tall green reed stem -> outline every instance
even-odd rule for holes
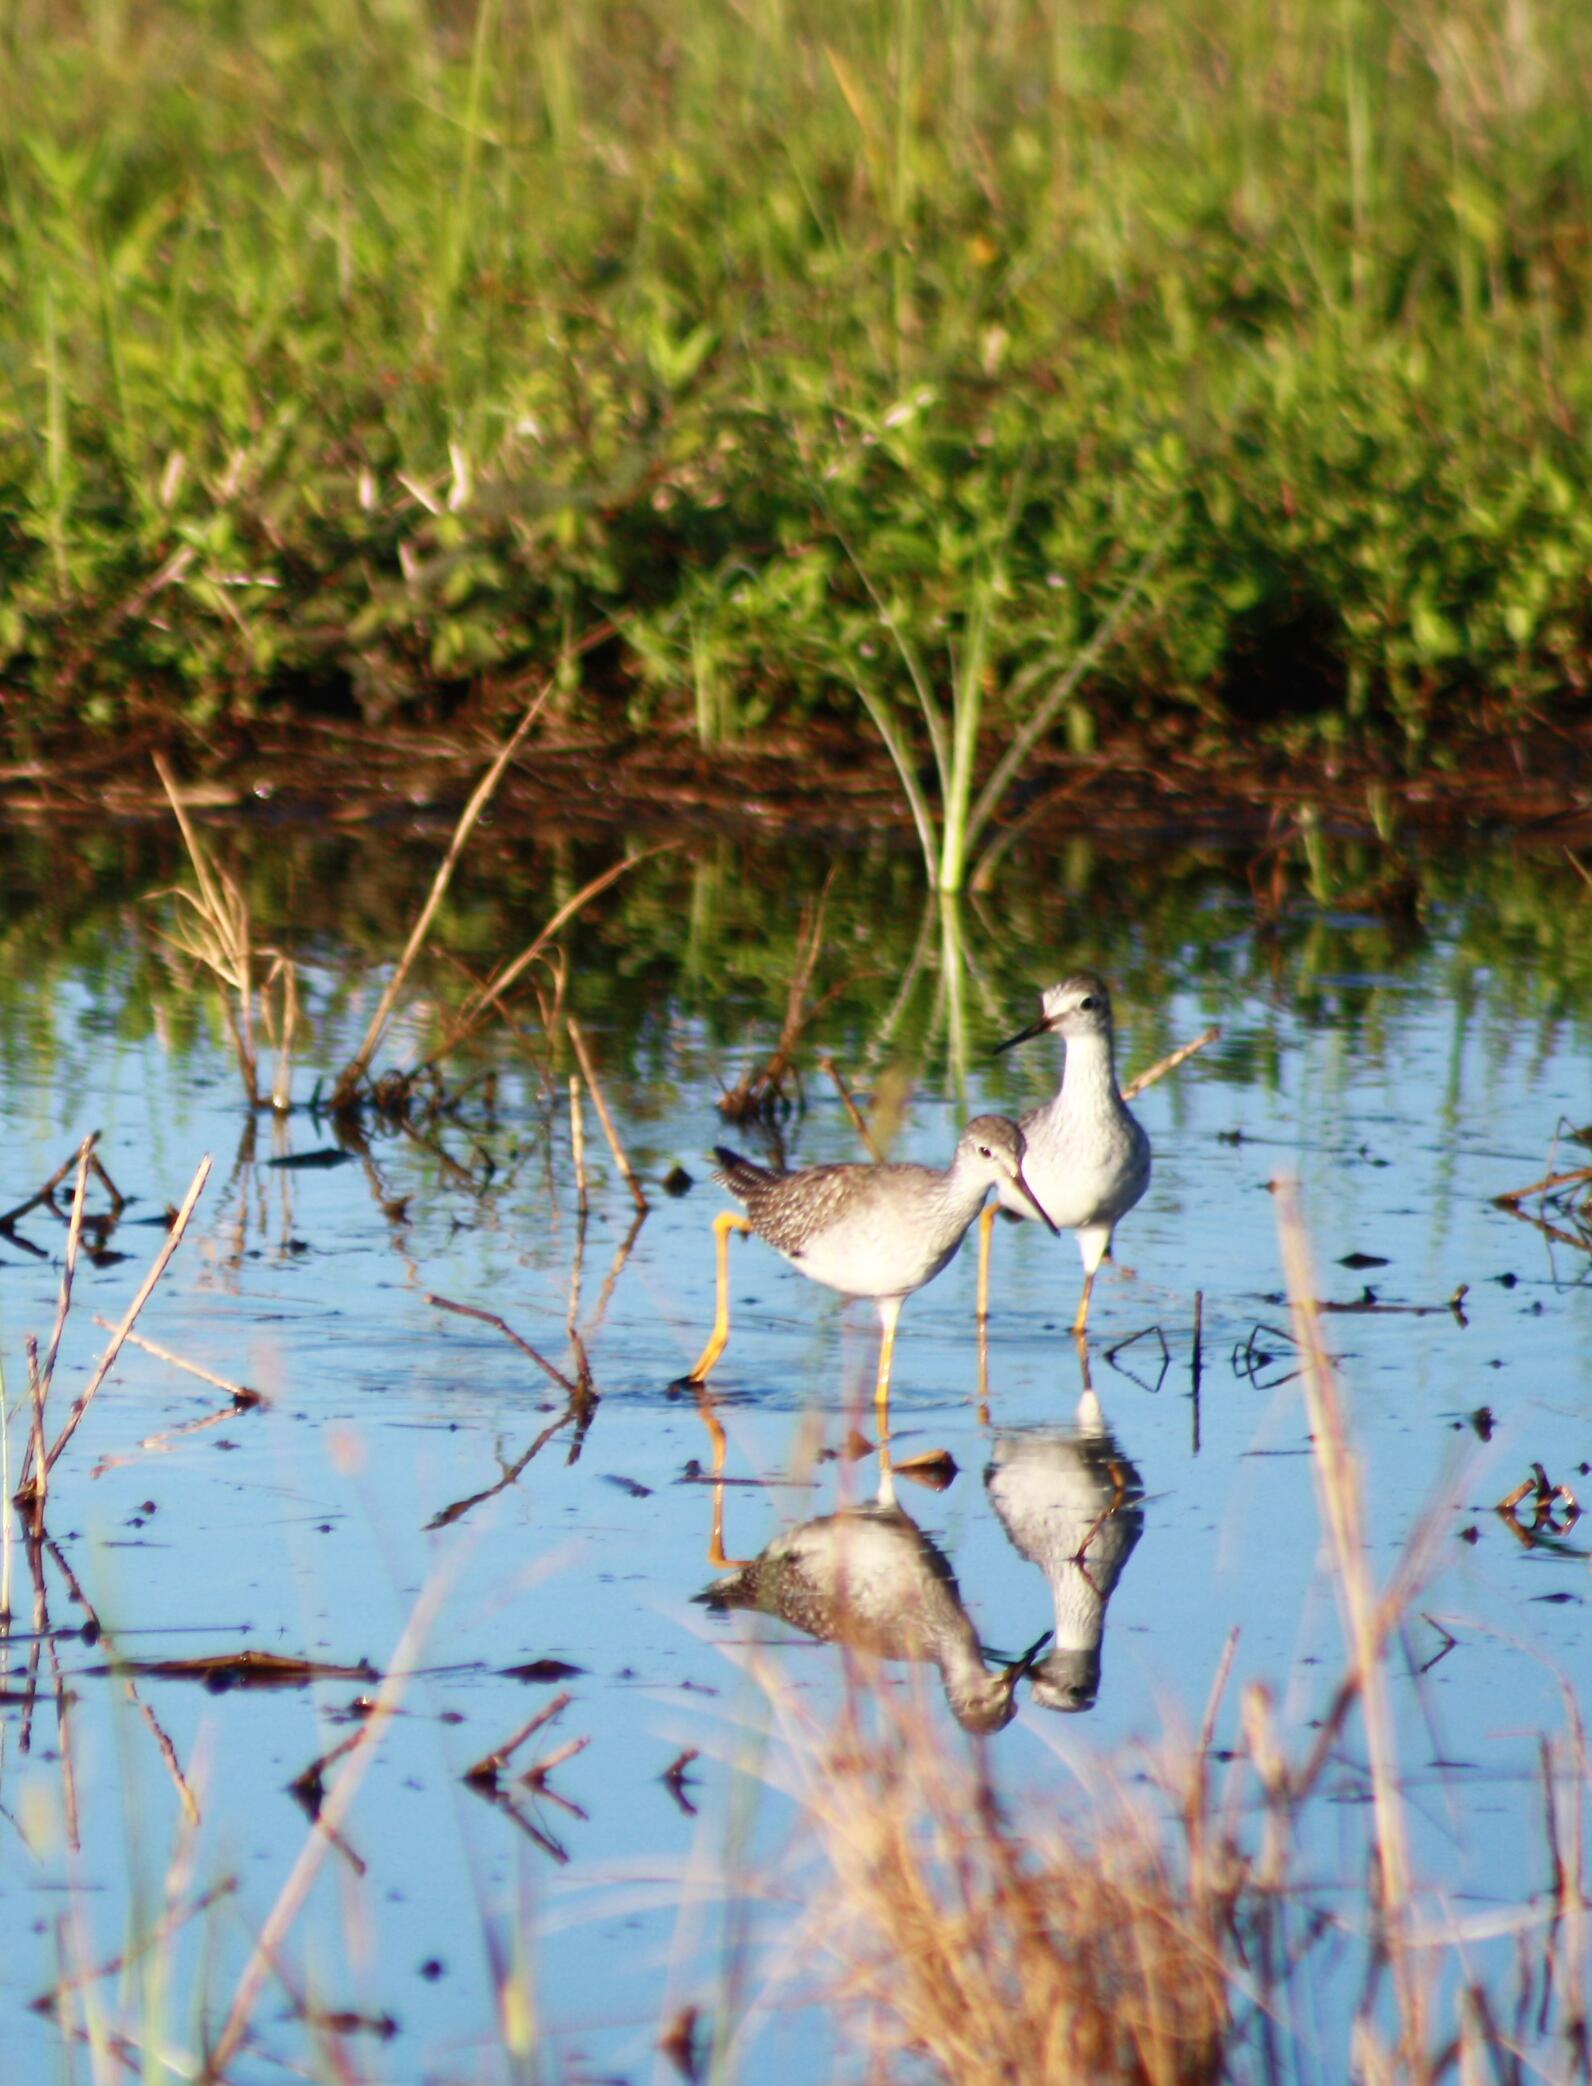
[[[1004,588],[1001,554],[975,583],[960,659],[953,655],[948,717],[914,644],[898,618],[887,607],[844,534],[840,539],[892,636],[914,692],[929,741],[937,782],[937,798],[932,799],[919,777],[914,747],[886,701],[858,681],[854,690],[891,757],[910,807],[931,888],[950,894],[986,884],[996,858],[996,843],[986,849],[968,875],[973,852],[994,818],[1004,794],[1093,667],[1111,645],[1140,597],[1163,551],[1164,535],[1141,559],[1124,590],[1082,649],[1070,660],[994,764],[976,800],[973,796],[983,712],[992,614]],[[1008,539],[1021,497],[1019,486],[1007,512]]]

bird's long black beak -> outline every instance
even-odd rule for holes
[[[1042,1014],[1038,1019],[1022,1030],[996,1045],[991,1055],[998,1055],[1022,1043],[1048,1031],[1051,1026],[1049,1019]]]
[[[1008,1664],[1002,1677],[1014,1691],[1018,1682],[1030,1673],[1051,1641],[1053,1632],[1048,1630],[1021,1656]]]
[[[1019,1164],[1016,1173],[1016,1181],[1040,1218],[1050,1230],[1053,1236],[1059,1236],[1059,1228],[1053,1221],[1031,1188]]]

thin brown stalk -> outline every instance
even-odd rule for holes
[[[569,1077],[569,1095],[572,1157],[577,1187],[577,1205],[579,1216],[583,1220],[588,1216],[589,1200],[585,1166],[585,1136],[579,1077],[572,1073]]]
[[[645,1220],[645,1212],[638,1212],[632,1222],[629,1230],[617,1248],[591,1316],[585,1329],[585,1337],[590,1338],[600,1327],[604,1319],[619,1277],[624,1268]]]
[[[761,1068],[747,1070],[735,1088],[722,1094],[717,1105],[723,1115],[737,1122],[770,1110],[783,1096],[783,1079],[793,1069],[796,1045],[804,1029],[844,987],[837,985],[810,1007],[806,1001],[823,944],[823,930],[827,901],[833,878],[833,870],[813,902],[804,908],[780,1035],[771,1056]]]
[[[0,1230],[8,1230],[22,1217],[41,1204],[52,1201],[55,1189],[71,1170],[81,1162],[81,1145],[31,1196],[0,1216]],[[83,1141],[92,1150],[96,1146],[101,1134],[97,1129]],[[95,1161],[95,1170],[109,1185],[109,1178]],[[112,1187],[111,1192],[118,1208],[123,1200]]]
[[[607,1105],[597,1073],[580,1024],[573,1014],[565,1013],[565,1025],[614,1159],[629,1188],[638,1211],[644,1213],[649,1209],[648,1200],[632,1168]]]
[[[199,1806],[181,1766],[175,1745],[150,1706],[142,1699],[129,1666],[123,1669],[127,1698],[138,1710],[153,1739],[176,1789],[189,1825],[198,1825],[201,1816]],[[66,1555],[54,1540],[46,1537],[44,1547],[66,1584],[72,1602],[94,1626],[102,1643],[111,1648],[112,1637],[81,1584]]]
[[[874,1163],[882,1163],[883,1155],[841,1071],[828,1054],[819,1057],[819,1065],[829,1076],[834,1084],[861,1143]]]
[[[1190,1057],[1221,1037],[1223,1031],[1219,1025],[1213,1025],[1198,1036],[1160,1059],[1125,1085],[1122,1089],[1123,1099],[1131,1100],[1186,1061]]]
[[[31,1423],[29,1446],[25,1453],[23,1482],[18,1487],[14,1504],[31,1506],[33,1541],[29,1549],[37,1551],[37,1539],[42,1533],[44,1508],[48,1482],[48,1465],[45,1441],[45,1406],[36,1337],[29,1333],[25,1342],[30,1401]]]
[[[1563,1172],[1551,1173],[1519,1189],[1503,1192],[1494,1198],[1495,1205],[1512,1206],[1527,1198],[1592,1180],[1592,1165]]]
[[[287,957],[277,954],[262,990],[262,1010],[266,1019],[268,1036],[277,1055],[269,1104],[276,1113],[285,1114],[291,1105],[291,1071],[299,1019],[299,1008],[296,967]],[[279,1020],[271,1017],[268,994],[277,983],[281,993],[281,1012]]]
[[[552,1752],[535,1762],[521,1777],[522,1781],[536,1787],[538,1791],[570,1813],[584,1818],[585,1814],[573,1803],[548,1786],[550,1778],[556,1769],[588,1748],[591,1742],[589,1735],[566,1741]]]
[[[545,703],[551,683],[544,683],[472,794],[457,823],[448,848],[398,962],[395,967],[360,1044],[340,1076],[332,1096],[333,1107],[347,1105],[381,1044],[393,1011],[448,888],[471,832]]]
[[[72,1289],[81,1237],[84,1203],[93,1141],[90,1137],[80,1148],[56,1313],[50,1341],[38,1378],[38,1407],[41,1417],[47,1402],[71,1301]],[[28,1483],[29,1471],[25,1466],[23,1477],[24,1486]]]
[[[260,1931],[202,2074],[203,2086],[220,2086],[242,2041],[270,1970],[306,1899],[329,1846],[334,1845],[376,1750],[376,1741],[398,1709],[412,1669],[445,1595],[447,1576],[439,1573],[424,1589],[404,1627],[359,1736],[361,1741],[322,1807]]]
[[[573,1399],[581,1398],[580,1388],[510,1327],[502,1317],[483,1309],[454,1301],[433,1293],[427,1293],[425,1300],[429,1305],[461,1315],[474,1318],[494,1327],[507,1337]]]
[[[595,1395],[589,1392],[577,1392],[563,1411],[538,1434],[523,1454],[511,1463],[505,1463],[498,1452],[501,1475],[497,1482],[475,1493],[454,1501],[439,1510],[425,1525],[428,1532],[453,1525],[474,1509],[513,1486],[526,1469],[551,1439],[573,1420],[579,1425],[584,1414],[588,1416],[595,1402]]]
[[[560,1714],[573,1698],[569,1691],[563,1691],[553,1698],[537,1712],[510,1738],[479,1759],[462,1774],[465,1781],[494,1781],[507,1766],[514,1753],[529,1738]]]
[[[1382,1654],[1391,1619],[1376,1594],[1370,1575],[1359,1468],[1352,1450],[1334,1364],[1323,1343],[1317,1295],[1297,1181],[1279,1180],[1276,1195],[1280,1241],[1313,1445],[1319,1493],[1333,1560],[1334,1584],[1348,1639],[1352,1675],[1361,1705],[1369,1762],[1379,1883],[1379,1910],[1400,2002],[1401,2027],[1411,2049],[1424,2046],[1423,2010],[1403,1932],[1412,1888],[1402,1797],[1399,1786],[1394,1728]]]
[[[132,1451],[118,1454],[110,1453],[101,1456],[89,1471],[90,1478],[96,1480],[110,1471],[129,1467],[152,1455],[170,1453],[199,1432],[209,1431],[237,1418],[241,1407],[230,1400],[224,1407],[150,1436],[143,1437]],[[263,1403],[257,1394],[250,1394],[254,1406]]]
[[[536,936],[505,969],[480,988],[449,1023],[439,1046],[415,1067],[411,1077],[436,1065],[474,1031],[532,964],[544,960],[553,938],[588,902],[645,859],[673,850],[674,842],[640,850],[596,876],[555,911]],[[559,974],[557,998],[562,1001],[563,979]]]
[[[241,1404],[252,1406],[267,1402],[261,1394],[243,1385],[233,1382],[147,1338],[130,1330],[123,1336],[125,1340],[178,1369],[227,1392]],[[93,1322],[103,1330],[114,1331],[113,1323],[97,1313]]]
[[[254,1038],[254,954],[249,903],[237,881],[211,861],[187,815],[170,770],[161,753],[154,754],[154,764],[181,833],[198,887],[198,896],[180,888],[169,894],[189,909],[187,926],[161,938],[209,971],[223,987],[222,1006],[251,1108],[259,1106],[258,1055]]]
[[[121,1321],[85,1390],[74,1403],[68,1418],[47,1457],[39,1477],[46,1478],[62,1454],[117,1357],[138,1316],[180,1244],[211,1168],[211,1157],[207,1154],[202,1158],[165,1241]]]
[[[86,1985],[120,1976],[132,1965],[169,1941],[183,1926],[235,1892],[239,1888],[237,1877],[225,1877],[184,1907],[171,1906],[126,1948],[102,1962],[63,1974],[51,1988],[30,2002],[32,2011],[55,2013],[67,1994]]]

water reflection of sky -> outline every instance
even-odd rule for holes
[[[235,1161],[243,1118],[217,1023],[141,992],[149,959],[115,910],[6,997],[1,1200],[19,1200],[94,1126],[110,1173],[136,1198],[115,1238],[127,1261],[82,1272],[60,1380],[74,1390],[160,1235],[135,1221],[178,1199],[202,1150],[218,1161],[200,1218],[143,1330],[273,1401],[155,1451],[138,1445],[219,1402],[150,1356],[129,1350],[58,1473],[50,1520],[94,1604],[132,1655],[251,1646],[383,1665],[421,1588],[440,1570],[448,1588],[424,1663],[357,1803],[349,1838],[367,1863],[368,1933],[347,1920],[348,1866],[331,1861],[305,1928],[325,2003],[399,2018],[393,2077],[479,2060],[469,2041],[491,2018],[487,1943],[529,1922],[544,2005],[571,2059],[648,2076],[664,1993],[716,2005],[723,1913],[713,1898],[736,1762],[756,1754],[757,1696],[730,1647],[761,1634],[813,1700],[834,1692],[834,1656],[782,1630],[702,1613],[711,1492],[681,1474],[709,1451],[693,1402],[665,1396],[710,1322],[716,1078],[776,1031],[784,992],[738,943],[727,1013],[697,890],[694,960],[673,986],[655,951],[627,997],[618,913],[584,930],[570,1001],[587,1019],[633,1160],[652,1179],[679,1161],[699,1184],[678,1202],[659,1195],[606,1299],[602,1291],[634,1213],[587,1111],[593,1190],[578,1304],[602,1401],[573,1465],[565,1430],[497,1497],[439,1531],[438,1512],[490,1486],[559,1411],[554,1386],[495,1331],[427,1304],[429,1291],[497,1312],[562,1367],[577,1232],[564,1091],[503,1040],[495,1120],[470,1112],[437,1133],[453,1166],[401,1133],[328,1171],[260,1163],[331,1141],[307,1116],[258,1128],[254,1160]],[[1289,1371],[1271,1179],[1299,1174],[1325,1296],[1432,1308],[1327,1319],[1351,1391],[1378,1573],[1433,1515],[1450,1516],[1395,1675],[1422,1869],[1460,1895],[1517,1887],[1538,1729],[1561,1722],[1560,1680],[1583,1670],[1586,1566],[1522,1548],[1490,1511],[1535,1461],[1581,1490],[1591,1449],[1592,1281],[1589,1262],[1491,1203],[1550,1167],[1557,1124],[1592,1114],[1592,1009],[1494,892],[1492,932],[1454,895],[1425,940],[1304,913],[1257,937],[1241,893],[1214,877],[1167,896],[1142,864],[1118,898],[1020,887],[1005,940],[970,918],[962,1102],[932,1022],[934,935],[919,1006],[893,1033],[930,1068],[908,1106],[896,1155],[944,1160],[963,1112],[1035,1101],[1055,1074],[1046,1044],[994,1064],[981,1053],[1076,954],[1113,976],[1128,1073],[1215,1018],[1224,1039],[1142,1098],[1156,1178],[1117,1240],[1133,1276],[1096,1287],[1092,1384],[1144,1487],[1144,1531],[1110,1596],[1097,1704],[1080,1719],[1028,1707],[996,1744],[1012,1785],[1052,1793],[1166,1729],[1197,1724],[1231,1629],[1241,1633],[1218,1742],[1233,1742],[1240,1683],[1266,1676],[1301,1718],[1318,1712],[1337,1669],[1337,1622],[1321,1567],[1303,1410]],[[1051,1588],[1006,1536],[983,1484],[994,1433],[1068,1423],[1078,1407],[1076,1250],[1027,1226],[997,1229],[989,1428],[977,1419],[972,1253],[905,1307],[895,1369],[896,1453],[948,1448],[961,1474],[942,1495],[902,1484],[902,1504],[948,1555],[984,1643],[1015,1655],[1052,1622]],[[820,1293],[762,1246],[735,1242],[732,1341],[715,1379],[731,1477],[802,1480],[728,1490],[727,1541],[749,1556],[780,1526],[870,1494],[869,1468],[809,1461],[803,1414],[831,1446],[871,1395],[875,1313]],[[172,1787],[140,1716],[86,1678],[71,1732],[86,1846],[75,1864],[58,1842],[54,1712],[38,1711],[27,1757],[8,1708],[2,1796],[26,1843],[0,1870],[0,2008],[9,2047],[20,2005],[49,1980],[61,1883],[77,1874],[99,1957],[120,1945],[125,1865],[158,1878],[176,1821]],[[235,1867],[242,1890],[220,1954],[234,1969],[303,1835],[283,1785],[351,1728],[331,1719],[358,1688],[224,1696],[150,1680],[142,1693],[205,1791],[198,1874]],[[884,901],[836,921],[836,966],[875,965],[804,1045],[809,1108],[789,1133],[793,1161],[856,1157],[854,1134],[815,1057],[828,1046],[859,1080],[918,923]],[[590,1739],[555,1775],[518,1823],[457,1779],[551,1696],[500,1669],[551,1656],[580,1667],[569,1706],[529,1751]],[[0,1244],[0,1337],[14,1404],[26,1331],[48,1333],[59,1269]],[[372,998],[321,949],[317,1036],[296,1091],[339,1064]],[[825,2075],[811,2027],[768,2027],[786,2076]],[[658,1778],[683,1746],[699,1746],[689,1820]],[[747,1832],[753,1850],[782,1844],[780,1806],[765,1798]],[[1204,1369],[1196,1413],[1189,1364],[1195,1292],[1203,1294]],[[1464,1417],[1485,1404],[1496,1423],[1484,1446]],[[55,1254],[60,1234],[35,1217],[22,1231]],[[290,2038],[268,2005],[265,2042]],[[1322,1865],[1346,1858],[1323,1827]]]

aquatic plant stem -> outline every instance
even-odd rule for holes
[[[565,1025],[614,1159],[629,1188],[638,1211],[645,1213],[650,1206],[628,1158],[608,1107],[580,1025],[572,1014],[565,1014]]]
[[[348,1107],[382,1040],[393,1010],[451,880],[470,833],[545,704],[552,683],[544,682],[471,796],[457,824],[430,891],[359,1046],[341,1074],[332,1095],[333,1108]]]
[[[201,1160],[165,1241],[131,1302],[84,1391],[74,1403],[67,1420],[34,1479],[41,1495],[49,1474],[72,1437],[113,1364],[132,1327],[181,1242],[194,1209],[210,1173],[212,1161],[207,1153]]]
[[[1008,748],[995,765],[969,815],[966,845],[970,852],[992,818],[1004,794],[1031,752],[1049,729],[1082,680],[1115,639],[1127,617],[1139,599],[1165,550],[1169,532],[1163,532],[1140,561],[1121,596],[1029,719],[1016,731]],[[973,887],[981,888],[983,864],[991,858],[988,849],[972,872]]]
[[[260,1931],[237,1985],[225,2019],[200,2075],[204,2086],[219,2086],[247,2031],[252,2012],[284,1940],[300,1912],[329,1846],[333,1845],[375,1753],[375,1742],[399,1707],[417,1657],[451,1583],[452,1571],[438,1571],[423,1589],[404,1626],[347,1765],[328,1795]]]
[[[439,1046],[411,1068],[408,1077],[412,1080],[436,1065],[473,1031],[533,963],[541,959],[555,936],[584,905],[645,859],[674,850],[673,842],[639,850],[588,881],[583,887],[557,909],[534,938],[502,971],[480,988],[449,1023]]]
[[[36,1346],[29,1345],[29,1379],[33,1426],[16,1500],[32,1506],[36,1531],[41,1527],[50,1461],[43,1449],[45,1413],[49,1391],[69,1310],[79,1249],[86,1184],[94,1146],[100,1134],[96,1131],[84,1140],[79,1149],[75,1184],[56,1313],[49,1346],[42,1365],[38,1362]]]
[[[1193,1055],[1221,1038],[1222,1030],[1219,1025],[1212,1025],[1198,1036],[1164,1056],[1123,1086],[1121,1090],[1124,1101],[1132,1099],[1175,1069]]]
[[[1390,1619],[1370,1579],[1359,1469],[1351,1447],[1334,1364],[1322,1341],[1316,1287],[1297,1181],[1285,1178],[1276,1183],[1277,1223],[1314,1452],[1317,1486],[1333,1564],[1333,1582],[1348,1640],[1352,1680],[1361,1702],[1371,1780],[1379,1890],[1377,1910],[1386,1953],[1399,1995],[1400,2030],[1406,2052],[1425,2048],[1424,2009],[1405,1942],[1411,1874],[1391,1708],[1382,1656]]]

